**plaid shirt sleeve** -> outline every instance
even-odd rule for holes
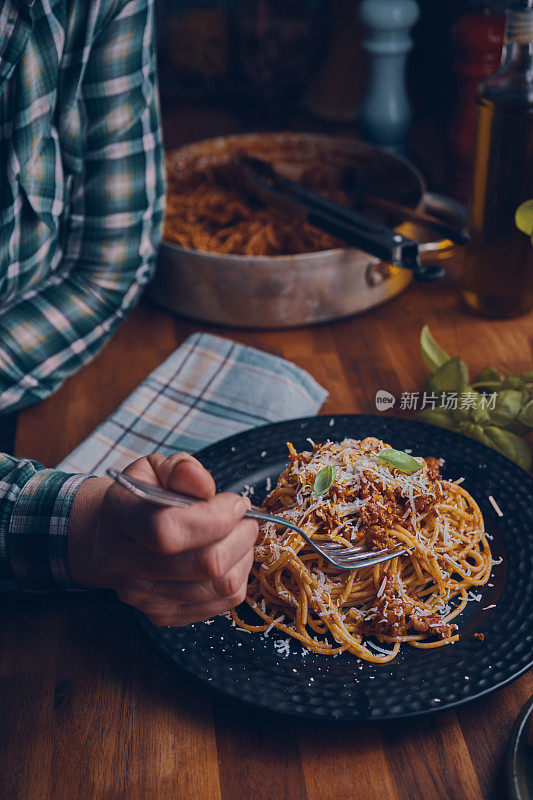
[[[68,176],[70,207],[65,217],[67,224],[60,268],[34,289],[0,312],[0,407],[3,411],[16,409],[45,398],[71,374],[94,356],[136,301],[152,273],[156,248],[160,240],[164,207],[164,178],[154,54],[153,0],[122,0],[101,24],[90,49],[81,89],[82,122],[77,141],[84,159],[79,172]],[[68,80],[68,62],[62,80]]]
[[[153,0],[120,0],[106,5],[90,48],[83,48],[84,66],[80,102],[83,111],[80,131],[76,131],[76,116],[71,120],[72,140],[83,156],[79,170],[66,177],[70,202],[60,268],[0,311],[0,409],[16,409],[42,399],[59,386],[64,379],[95,355],[134,303],[152,272],[156,247],[160,239],[164,206],[164,182],[153,42]],[[20,587],[27,589],[77,588],[68,575],[66,555],[66,538],[70,511],[76,491],[86,476],[50,470],[31,460],[19,460],[0,453],[0,588]],[[64,72],[58,80],[75,85],[81,66],[67,53]],[[79,21],[87,11],[85,3],[71,5]],[[48,187],[53,193],[63,176],[59,175],[55,186]],[[102,9],[105,5],[94,2],[91,8]],[[70,27],[76,32],[76,20]]]
[[[66,552],[66,537],[70,510],[77,488],[89,476],[83,475],[72,475],[54,470],[50,470],[33,461],[16,459],[0,453],[0,588],[4,589],[16,587],[33,590],[66,589],[78,589],[68,574]]]

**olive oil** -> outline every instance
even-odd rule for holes
[[[466,250],[461,285],[462,295],[468,306],[478,313],[495,318],[519,316],[533,307],[533,248],[529,237],[516,228],[515,211],[523,201],[533,198],[533,9],[509,13],[506,44],[501,69],[482,83],[478,91],[474,173],[468,227],[471,240]]]

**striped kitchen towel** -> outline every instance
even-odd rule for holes
[[[316,414],[328,394],[306,371],[281,358],[207,333],[197,333],[192,335],[133,392],[108,419],[104,422],[57,467],[63,471],[104,475],[107,468],[122,469],[139,456],[159,452],[168,453],[178,451],[194,452],[216,441],[249,428],[276,421]]]

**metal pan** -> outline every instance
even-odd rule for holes
[[[180,315],[216,324],[233,327],[273,329],[315,324],[360,313],[393,298],[406,288],[412,279],[411,272],[381,262],[357,248],[350,247],[286,256],[247,256],[210,253],[192,250],[164,241],[160,247],[155,278],[146,294],[158,304]],[[330,176],[349,167],[356,172],[362,183],[371,187],[373,193],[418,209],[424,208],[425,184],[418,170],[408,161],[350,139],[318,134],[283,133],[263,133],[232,136],[196,142],[167,155],[167,169],[179,172],[201,165],[225,162],[236,151],[244,151],[269,161],[282,173],[295,180],[312,164],[320,164]],[[421,246],[421,250],[440,257],[452,243],[434,242]]]

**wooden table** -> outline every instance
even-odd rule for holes
[[[263,716],[222,702],[172,669],[142,636],[113,596],[97,592],[65,595],[2,597],[0,616],[0,794],[6,800],[241,800],[322,800],[353,798],[400,800],[469,800],[506,798],[502,762],[512,724],[533,690],[533,677],[529,673],[497,693],[453,712],[444,712],[414,722],[370,725],[307,723]],[[531,368],[532,315],[514,321],[488,322],[464,312],[450,278],[433,285],[413,285],[404,295],[366,315],[317,327],[288,331],[266,332],[210,329],[292,360],[307,370],[331,393],[323,413],[352,412],[374,413],[374,394],[381,387],[399,397],[402,391],[419,391],[425,371],[418,349],[419,330],[427,321],[442,345],[452,354],[462,354],[474,371],[488,363],[520,371]],[[133,388],[192,332],[207,326],[179,320],[143,301],[96,360],[67,383],[55,396],[19,415],[15,452],[54,466],[123,400]]]

